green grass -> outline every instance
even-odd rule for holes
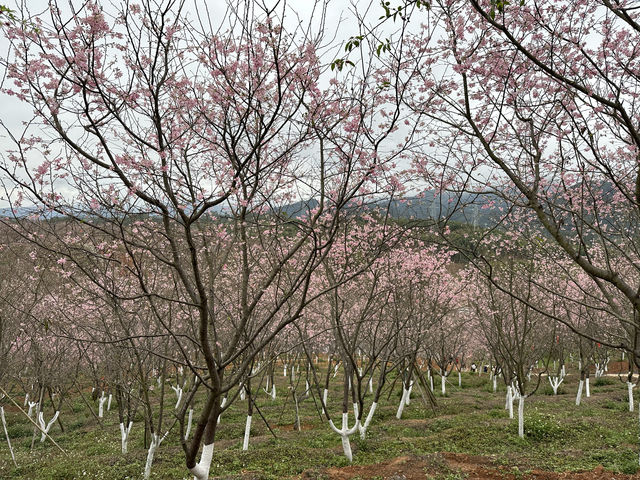
[[[637,412],[628,412],[626,385],[611,377],[592,384],[592,397],[584,398],[581,406],[575,407],[576,375],[568,375],[557,396],[551,395],[543,388],[525,402],[525,439],[517,437],[517,420],[510,420],[504,406],[504,385],[493,395],[488,375],[477,376],[464,373],[462,389],[454,382],[448,385],[447,397],[437,396],[438,405],[436,411],[424,405],[417,388],[400,421],[395,418],[400,393],[384,394],[365,440],[356,435],[351,438],[355,464],[374,464],[405,455],[429,456],[439,451],[491,456],[494,462],[525,472],[534,468],[561,471],[592,469],[599,465],[616,472],[635,473],[637,469]],[[279,397],[273,402],[263,391],[256,401],[278,437],[273,437],[258,414],[254,415],[249,452],[241,451],[247,403],[238,401],[223,415],[217,434],[211,477],[265,479],[296,478],[304,472],[307,478],[323,478],[325,466],[347,466],[339,438],[318,415],[313,401],[309,399],[301,404],[302,432],[292,431],[293,409],[291,399],[286,397],[286,379],[278,376]],[[147,454],[143,445],[144,423],[141,417],[137,417],[133,427],[127,456],[120,454],[120,438],[115,401],[100,427],[80,399],[70,398],[61,415],[65,433],[55,424],[50,434],[70,456],[65,456],[48,441],[41,445],[37,437],[34,451],[30,452],[32,428],[24,417],[6,404],[8,428],[19,467],[13,467],[3,435],[0,434],[0,478],[45,480],[86,478],[91,479],[140,479]],[[190,478],[184,466],[184,455],[177,439],[177,432],[171,432],[156,454],[151,478]],[[341,386],[337,376],[330,392],[329,409],[339,419]],[[444,468],[430,478],[463,478]],[[172,409],[167,410],[167,424],[171,421]]]

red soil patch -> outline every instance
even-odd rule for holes
[[[383,463],[372,465],[359,465],[337,468],[329,468],[322,472],[322,478],[327,478],[331,480],[346,480],[356,478],[365,479],[406,480],[415,480],[457,474],[468,480],[601,480],[605,479],[616,480],[623,480],[640,479],[640,475],[615,474],[606,470],[600,466],[591,471],[561,473],[537,470],[524,474],[518,472],[507,466],[495,465],[490,458],[447,452],[424,457],[410,456],[399,457]],[[311,475],[303,474],[301,479],[309,479],[316,478]]]
[[[294,424],[284,424],[282,425],[276,425],[271,427],[273,427],[279,429],[277,430],[286,431],[294,431]],[[313,424],[307,423],[301,423],[300,428],[301,432],[302,431],[312,430],[314,428]]]
[[[608,363],[608,369],[607,374],[621,374],[624,378],[628,373],[629,369],[629,365],[627,361],[617,361]],[[595,368],[596,367],[592,366],[591,371],[595,374]]]

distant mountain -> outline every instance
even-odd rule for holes
[[[435,196],[433,192],[426,192],[423,194],[405,198],[393,199],[389,205],[388,200],[382,199],[369,203],[367,207],[372,211],[378,211],[382,214],[386,214],[387,209],[391,218],[409,220],[424,220],[440,218],[448,218],[452,221],[471,224],[478,227],[486,227],[496,223],[507,203],[487,195],[482,196],[469,194],[456,195],[449,193],[443,193]],[[292,218],[300,218],[318,206],[319,202],[314,198],[280,206],[278,211]],[[37,210],[32,207],[19,207],[15,213],[19,217],[28,216]],[[0,208],[0,217],[13,217],[14,215],[10,208]],[[213,209],[214,213],[224,216],[228,211],[224,206],[220,205]],[[61,215],[53,213],[48,218],[60,216]]]

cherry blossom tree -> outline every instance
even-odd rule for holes
[[[121,10],[108,15],[95,3],[89,1],[71,13],[52,4],[47,18],[37,17],[3,30],[14,55],[4,64],[11,84],[3,91],[30,105],[36,113],[30,128],[6,134],[15,141],[15,150],[1,159],[6,199],[17,213],[21,205],[35,205],[39,210],[28,218],[18,215],[5,225],[73,264],[97,287],[115,296],[123,294],[90,272],[97,264],[117,266],[138,282],[130,294],[119,297],[121,301],[144,299],[149,316],[172,342],[160,348],[162,378],[166,378],[166,355],[174,351],[197,379],[183,406],[189,404],[198,389],[206,395],[190,439],[180,434],[187,467],[198,479],[207,478],[222,398],[238,387],[257,356],[282,329],[299,318],[307,301],[312,274],[328,255],[348,206],[352,215],[369,193],[384,194],[402,188],[391,170],[410,140],[388,140],[402,117],[400,106],[405,85],[394,80],[399,66],[363,62],[363,72],[338,72],[328,86],[322,88],[319,76],[330,67],[318,56],[324,33],[313,24],[288,31],[282,20],[287,12],[253,4],[230,12],[229,23],[216,30],[208,18],[189,16],[182,3],[167,1],[159,5],[126,3]],[[184,320],[172,322],[168,315],[181,310]]]

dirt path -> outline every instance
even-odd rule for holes
[[[390,480],[415,480],[457,478],[468,480],[599,480],[609,479],[622,480],[640,479],[640,475],[615,474],[598,467],[592,471],[559,473],[537,470],[522,473],[507,466],[494,465],[492,458],[445,452],[422,457],[414,456],[407,456],[399,457],[383,463],[372,465],[359,465],[337,468],[329,468],[321,472],[305,473],[300,476],[300,480],[309,480],[314,479],[345,480],[357,478],[363,480],[367,479]]]

